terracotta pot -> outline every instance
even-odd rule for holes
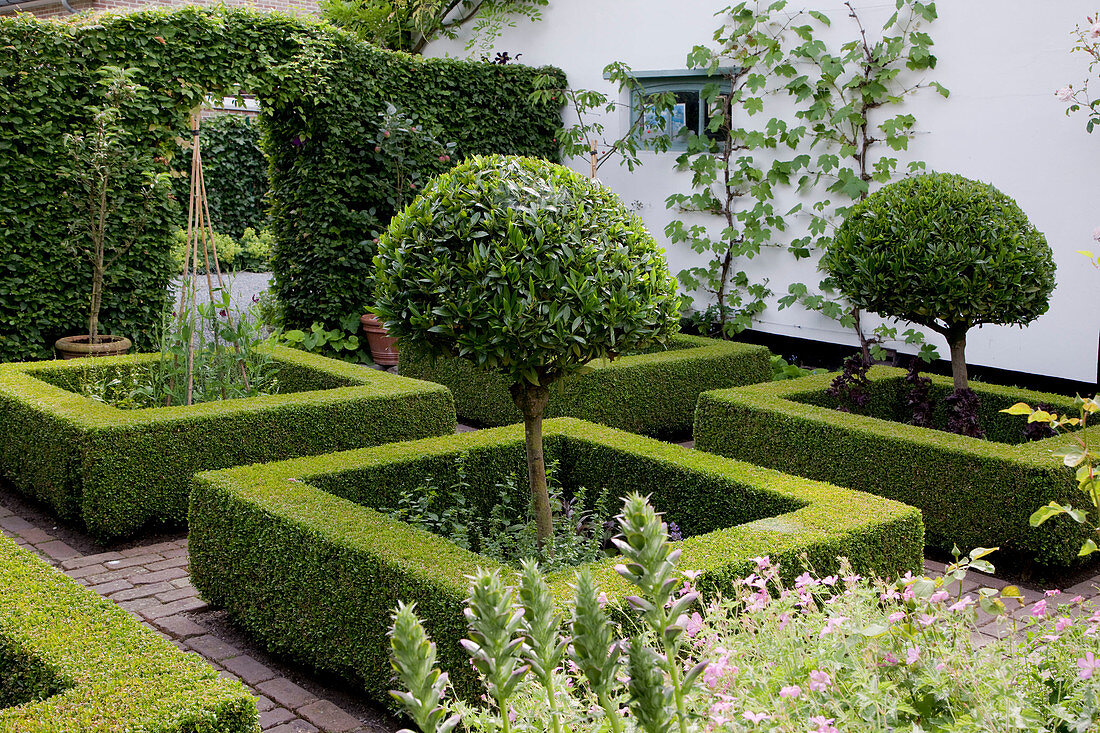
[[[375,363],[381,366],[397,366],[399,358],[396,338],[390,336],[382,323],[371,313],[361,316],[361,322],[367,337],[372,359]]]
[[[132,346],[131,340],[125,337],[109,335],[100,335],[95,343],[91,343],[90,337],[86,335],[62,337],[55,342],[55,349],[59,357],[63,359],[72,359],[84,357],[116,356],[126,354]]]

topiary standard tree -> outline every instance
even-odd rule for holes
[[[955,390],[969,389],[964,349],[969,328],[983,323],[1025,325],[1046,312],[1055,281],[1053,257],[1044,235],[1035,229],[1017,203],[992,186],[952,174],[931,173],[908,178],[884,187],[851,208],[822,259],[822,266],[836,282],[839,291],[857,307],[923,325],[943,335],[950,348]]]
[[[638,219],[607,188],[567,168],[541,160],[503,156],[474,157],[432,180],[417,199],[394,217],[378,244],[374,313],[400,341],[402,350],[411,348],[428,355],[464,358],[483,370],[500,372],[512,381],[511,394],[524,418],[528,468],[540,547],[553,531],[542,446],[542,418],[551,384],[579,370],[590,360],[613,357],[664,340],[677,329],[680,301],[661,250]]]

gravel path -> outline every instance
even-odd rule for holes
[[[271,273],[238,272],[232,275],[222,274],[223,281],[229,286],[232,300],[239,310],[244,311],[252,304],[253,297],[261,294],[269,288],[272,277]],[[207,291],[207,280],[205,275],[199,275],[194,277],[198,298],[205,298]],[[171,282],[170,291],[174,298],[178,299],[183,277],[177,277]],[[216,276],[210,275],[216,288],[217,286]]]

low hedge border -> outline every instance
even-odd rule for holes
[[[104,541],[132,536],[148,524],[179,524],[185,520],[191,475],[197,471],[334,451],[454,432],[456,421],[451,395],[442,387],[282,347],[270,347],[284,392],[274,395],[174,407],[121,410],[63,389],[89,370],[130,370],[160,358],[154,354],[31,364],[0,364],[0,473],[21,491],[48,504],[60,516],[82,522],[91,534]]]
[[[220,678],[216,671],[191,654],[185,654],[140,624],[127,612],[74,582],[7,538],[0,536],[0,733],[75,733],[79,731],[142,731],[146,733],[259,733],[255,699],[241,683]]]
[[[587,371],[553,388],[545,417],[574,417],[637,433],[658,437],[686,435],[691,429],[697,397],[704,391],[771,380],[770,353],[765,347],[680,334],[672,337],[669,350],[621,357],[609,362],[590,362]],[[460,420],[480,426],[501,426],[523,421],[510,396],[508,382],[501,376],[479,371],[465,359],[436,359],[418,358],[403,353],[399,368],[402,375],[443,384],[452,391]]]
[[[887,497],[922,509],[930,546],[947,551],[955,544],[967,551],[975,546],[1002,547],[1002,557],[1062,566],[1074,564],[1083,538],[1076,524],[1063,518],[1049,521],[1040,528],[1030,528],[1028,519],[1035,509],[1052,501],[1081,503],[1071,473],[1049,452],[1070,440],[1065,436],[1018,444],[1005,443],[1023,431],[1025,419],[997,412],[1017,402],[1044,403],[1075,415],[1071,400],[1061,396],[971,382],[982,401],[981,421],[990,439],[977,439],[885,419],[902,413],[906,393],[903,370],[877,366],[870,370],[873,417],[834,410],[836,402],[824,394],[835,373],[706,393],[700,397],[693,432],[697,449]],[[933,402],[942,413],[942,398],[952,390],[949,378],[933,376]]]
[[[396,506],[401,488],[416,488],[426,476],[444,483],[455,476],[455,457],[462,455],[467,480],[472,487],[489,487],[506,472],[525,470],[523,428],[519,425],[196,475],[192,492],[189,545],[192,580],[207,600],[226,609],[237,622],[272,651],[301,663],[355,681],[375,700],[386,700],[391,681],[386,634],[390,613],[399,600],[413,602],[438,645],[440,660],[462,696],[474,696],[480,691],[458,642],[465,632],[461,610],[467,590],[466,576],[479,567],[499,569],[511,578],[512,570],[370,508]],[[657,510],[672,510],[687,539],[680,542],[683,568],[703,571],[696,584],[706,593],[726,590],[754,569],[753,556],[768,555],[786,566],[792,578],[808,560],[821,573],[837,566],[837,556],[848,556],[859,571],[891,575],[920,568],[923,531],[919,511],[891,501],[717,457],[575,419],[561,418],[544,422],[546,459],[559,461],[563,486],[607,487],[621,495],[634,490],[650,493]],[[614,571],[615,557],[591,563],[599,584],[614,599],[624,596],[628,586]],[[571,594],[572,569],[548,576],[559,601]],[[489,489],[465,497],[486,507],[498,501]],[[526,481],[519,481],[517,499],[526,498]]]

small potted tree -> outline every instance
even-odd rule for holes
[[[380,240],[376,264],[375,314],[403,344],[431,355],[465,358],[481,369],[501,373],[511,381],[511,396],[524,417],[528,471],[540,547],[553,531],[542,446],[542,417],[553,383],[581,370],[591,359],[608,358],[667,339],[678,327],[680,299],[662,252],[640,221],[608,189],[566,167],[527,157],[475,156],[431,181],[420,196],[394,218]]]
[[[88,133],[66,134],[64,142],[73,162],[64,196],[77,212],[66,243],[75,253],[87,259],[92,269],[91,287],[87,334],[61,338],[54,345],[61,358],[125,354],[132,345],[130,339],[120,336],[99,334],[99,320],[103,299],[105,278],[112,266],[134,243],[144,228],[158,194],[167,188],[167,176],[151,174],[151,158],[136,153],[124,140],[119,125],[122,105],[144,89],[132,80],[137,70],[106,66],[100,71],[105,103],[93,115],[94,126]],[[128,220],[120,222],[119,207],[122,198],[135,196],[138,200],[137,205],[127,207]]]
[[[925,326],[945,337],[950,350],[956,405],[976,412],[976,395],[969,389],[965,350],[968,329],[984,323],[1026,325],[1046,312],[1055,283],[1053,255],[1044,235],[1035,228],[1015,201],[992,186],[952,174],[932,173],[911,177],[884,187],[852,207],[822,259],[822,266],[836,282],[839,291],[856,307]]]

